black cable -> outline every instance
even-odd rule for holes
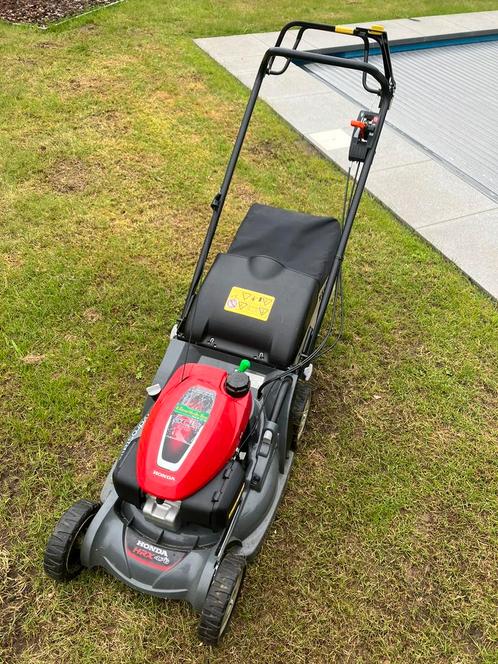
[[[239,448],[242,448],[245,443],[249,441],[253,435],[256,429],[260,422],[261,415],[264,411],[266,404],[272,393],[272,390],[276,387],[276,383],[273,383],[272,389],[267,392],[263,399],[260,403],[260,407],[259,411],[254,419],[254,423],[249,431],[244,437],[240,443]],[[259,401],[259,395],[258,398]]]
[[[346,208],[348,201],[348,192],[351,175],[352,162],[351,161],[348,169],[346,183],[343,200],[343,204],[342,217],[340,223],[341,229],[343,228],[345,220],[346,214]]]
[[[353,188],[352,188],[348,204],[348,213],[349,211],[353,197],[356,192],[359,178],[358,179],[360,167],[361,162],[358,162],[354,177],[353,184]]]
[[[339,271],[334,292],[334,297],[332,307],[332,313],[331,322],[328,330],[321,344],[308,356],[285,371],[273,378],[267,380],[259,387],[257,395],[259,400],[264,388],[271,384],[273,384],[277,381],[282,381],[311,363],[315,359],[324,353],[334,348],[342,337],[344,320],[343,311],[343,295],[341,270]],[[340,294],[340,299],[339,303],[340,309],[340,329],[336,339],[330,348],[324,348],[332,333],[336,319],[337,311],[337,304]]]

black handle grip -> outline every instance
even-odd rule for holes
[[[270,60],[276,57],[281,57],[289,60],[293,62],[305,62],[321,64],[359,71],[363,72],[375,78],[381,87],[382,96],[388,97],[392,96],[390,85],[388,80],[384,74],[376,67],[369,63],[308,51],[301,51],[278,47],[271,47],[266,52],[261,63],[260,68],[261,72],[265,71]]]

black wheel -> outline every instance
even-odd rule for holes
[[[293,401],[291,407],[290,417],[291,433],[291,449],[295,450],[302,437],[306,424],[310,409],[312,392],[311,388],[307,383],[299,381],[297,385],[293,397]]]
[[[240,592],[246,569],[246,562],[245,557],[228,552],[222,560],[216,572],[202,610],[198,630],[198,634],[202,642],[209,645],[215,645],[219,642],[227,627]]]
[[[80,557],[80,547],[85,533],[100,505],[86,500],[80,500],[68,509],[63,515],[55,527],[46,547],[44,559],[44,569],[49,576],[58,581],[67,581],[78,575],[82,569]]]

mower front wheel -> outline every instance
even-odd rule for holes
[[[80,500],[70,507],[63,515],[55,527],[46,547],[44,559],[44,568],[47,575],[58,581],[68,581],[77,576],[83,568],[80,558],[80,549],[84,535],[97,511],[101,505],[85,500]]]
[[[227,628],[240,592],[246,569],[246,561],[243,556],[228,552],[219,565],[207,595],[201,614],[198,630],[198,634],[202,642],[208,645],[217,645]]]

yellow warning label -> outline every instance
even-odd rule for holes
[[[223,310],[243,315],[263,321],[267,321],[276,298],[275,297],[236,286],[232,286]]]

